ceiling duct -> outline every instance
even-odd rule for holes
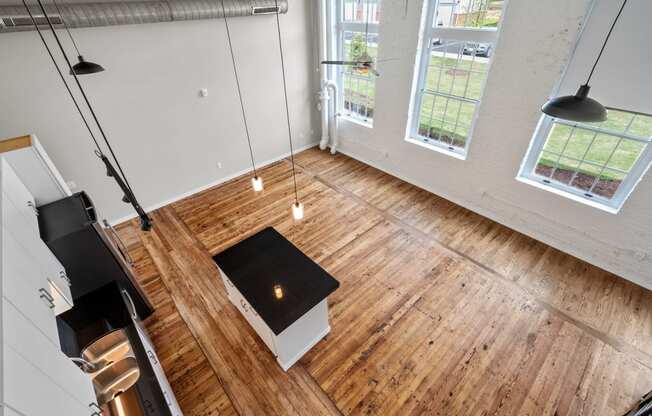
[[[93,27],[192,20],[224,18],[220,2],[216,0],[153,0],[151,1],[101,2],[89,3],[58,3],[61,16],[52,5],[46,5],[46,10],[55,27],[63,27],[62,17],[70,28]],[[276,13],[276,0],[224,0],[224,6],[226,13],[226,18],[269,14]],[[32,22],[23,5],[0,6],[0,33],[34,30]],[[45,17],[36,5],[30,8],[38,24],[46,24]],[[288,0],[278,0],[278,13],[287,13],[288,7]]]

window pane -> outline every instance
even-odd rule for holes
[[[644,149],[646,145],[645,143],[638,142],[630,140],[623,140],[618,147],[612,157],[607,166],[610,168],[627,172],[631,169],[638,158]]]
[[[612,198],[620,185],[625,178],[625,175],[619,172],[609,170],[605,170],[600,178],[594,185],[592,189],[592,193],[608,199]]]
[[[643,137],[652,138],[652,116],[643,115],[637,114],[630,128],[629,133],[636,136]]]
[[[375,75],[369,72],[368,69],[351,66],[339,66],[340,74],[342,81],[342,89],[344,114],[348,116],[364,122],[371,123],[373,119],[374,110],[375,88]],[[364,32],[343,31],[342,36],[342,60],[354,61],[359,59],[366,54],[375,59],[377,56],[378,46],[377,42],[378,38],[377,34],[373,33],[369,33],[366,38]]]
[[[554,124],[552,128],[551,132],[544,146],[545,151],[554,153],[561,154],[570,136],[574,129],[569,126],[557,124]]]
[[[547,178],[551,177],[552,173],[557,161],[558,157],[557,155],[547,152],[543,151],[535,167],[535,172],[536,174]]]
[[[503,0],[440,0],[435,15],[433,22],[433,26],[448,27],[487,28],[496,28],[502,16]]]
[[[598,196],[608,199],[612,198],[627,175],[633,168],[645,149],[648,143],[628,138],[625,134],[632,134],[633,127],[642,133],[648,129],[652,130],[652,117],[615,110],[609,110],[608,119],[600,123],[571,123],[553,119],[553,125],[534,170],[535,175],[551,179],[558,183],[583,192],[588,197]],[[595,128],[607,129],[616,133],[608,134]]]
[[[343,0],[342,7],[343,21],[347,22],[366,23],[368,18],[369,23],[375,24],[379,23],[380,3],[380,0]]]
[[[619,137],[603,134],[598,134],[589,150],[585,159],[588,161],[602,166],[606,164],[619,142]]]
[[[558,161],[556,166],[553,171],[552,178],[556,181],[561,183],[566,184],[570,183],[579,165],[579,161],[570,158],[560,157]]]
[[[458,100],[454,98],[447,97],[425,93],[422,100],[419,124],[419,134],[426,137],[445,144],[464,149],[466,142],[475,109],[475,104]]]
[[[475,100],[480,100],[482,88],[489,60],[488,56],[481,56],[477,54],[491,54],[490,49],[478,49],[481,44],[444,40],[438,40],[432,47],[426,79],[426,89]]]

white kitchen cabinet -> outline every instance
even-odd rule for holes
[[[40,331],[30,323],[24,315],[9,302],[4,302],[2,306],[3,322],[3,337],[5,344],[17,351],[26,360],[38,368],[77,401],[81,404],[89,405],[96,401],[93,387],[87,375],[80,370],[70,359],[60,352],[59,347],[48,342]]]
[[[0,157],[0,206],[2,221],[0,236],[1,273],[0,278],[0,355],[2,362],[0,369],[0,404],[3,415],[14,415],[36,416],[45,415],[88,416],[97,415],[96,399],[91,379],[84,373],[60,350],[55,313],[56,306],[52,295],[57,289],[53,281],[63,280],[63,269],[40,239],[35,209],[32,209],[33,197],[4,158]]]
[[[0,154],[9,164],[26,187],[34,197],[37,206],[43,205],[71,195],[71,191],[35,135],[28,135],[0,141]]]
[[[22,250],[11,234],[6,230],[2,230],[2,274],[3,278],[2,291],[3,299],[9,301],[28,318],[34,326],[45,335],[51,344],[58,345],[59,341],[54,311],[54,306],[51,302],[50,291],[47,280],[28,256],[26,252]]]
[[[4,366],[3,370],[5,378],[4,389],[4,403],[23,414],[31,416],[49,415],[53,414],[71,416],[89,416],[96,412],[89,407],[77,401],[66,392],[63,388],[56,384],[42,371],[23,357],[11,347],[5,344],[3,354]]]

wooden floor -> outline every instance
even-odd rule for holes
[[[248,177],[239,178],[153,212],[154,229],[147,233],[139,231],[135,220],[118,227],[137,263],[138,278],[157,310],[147,323],[165,369],[186,416],[224,415],[333,415],[346,414],[399,415],[620,415],[644,393],[652,389],[652,292],[646,290],[350,158],[312,149],[297,155],[299,192],[306,209],[306,218],[299,223],[291,219],[292,183],[287,160],[261,170],[266,191],[254,194]],[[270,224],[340,281],[341,286],[329,299],[332,332],[285,374],[228,299],[211,256]]]

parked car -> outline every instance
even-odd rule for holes
[[[473,55],[481,57],[489,57],[491,53],[491,45],[484,43],[470,43],[465,46],[463,50],[463,54],[468,55]]]

